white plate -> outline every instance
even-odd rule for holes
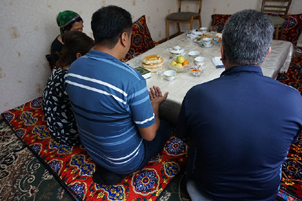
[[[202,47],[208,48],[213,46],[212,42],[210,45],[207,46],[203,45],[202,44],[201,42],[199,43],[201,46]]]
[[[201,46],[204,47],[208,48],[214,46],[211,44],[207,46]]]

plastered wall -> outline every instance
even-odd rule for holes
[[[51,43],[59,33],[59,29],[56,23],[56,17],[59,12],[68,9],[78,12],[84,20],[84,32],[91,36],[90,22],[92,13],[104,6],[111,4],[120,6],[131,12],[134,21],[142,15],[146,15],[148,27],[154,40],[157,41],[166,37],[166,29],[165,16],[172,12],[176,12],[178,8],[177,0],[73,0],[1,0],[0,3],[0,103],[0,113],[12,108],[20,105],[30,100],[42,95],[44,87],[51,72],[45,57],[49,52]],[[211,19],[211,14],[217,13],[222,14],[231,14],[237,11],[248,8],[253,9],[260,9],[261,0],[203,0],[202,15],[202,20],[203,26],[209,26]],[[289,13],[302,13],[302,0],[294,0]],[[183,9],[188,10],[197,11],[196,7],[193,3],[189,3]],[[171,24],[170,29],[171,34],[176,32],[176,26]],[[188,30],[189,26],[184,25],[181,30]]]

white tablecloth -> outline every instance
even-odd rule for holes
[[[217,69],[214,65],[211,59],[214,57],[220,57],[220,46],[215,45],[208,48],[202,47],[187,37],[185,33],[184,33],[151,49],[148,51],[126,62],[131,66],[136,67],[141,64],[141,60],[146,56],[153,54],[157,54],[164,58],[164,69],[168,71],[170,62],[171,54],[166,50],[170,47],[173,47],[177,45],[181,46],[186,51],[196,50],[200,52],[200,56],[206,57],[205,70],[200,77],[193,76],[190,71],[179,73],[173,81],[168,81],[161,75],[157,75],[156,73],[152,73],[151,78],[147,79],[147,85],[149,88],[155,85],[160,87],[163,92],[169,92],[169,95],[167,99],[162,105],[159,112],[172,122],[175,123],[177,119],[182,101],[187,92],[192,86],[218,78],[224,70],[224,68]],[[272,50],[269,56],[265,60],[261,67],[264,75],[276,79],[279,72],[286,72],[290,64],[293,51],[293,47],[292,43],[284,41],[276,41],[274,40],[272,44]],[[185,58],[190,58],[186,53]]]

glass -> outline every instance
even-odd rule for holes
[[[216,26],[212,26],[210,31],[211,37],[211,38],[215,38],[217,34],[217,31]]]
[[[133,62],[133,66],[131,67],[135,67],[133,68],[141,66],[141,62],[142,62],[139,58],[135,58],[137,57],[141,54],[139,53],[134,53],[132,58],[134,61]]]
[[[221,40],[218,36],[217,31],[217,30],[216,26],[212,26],[211,28],[211,32],[209,33],[211,33],[211,37],[214,45],[219,45]]]
[[[163,66],[161,67],[157,67],[156,70],[156,74],[158,75],[162,75],[164,72]]]

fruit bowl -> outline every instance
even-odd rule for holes
[[[172,65],[172,62],[176,60],[173,59],[170,59],[168,62],[168,68],[172,70],[174,70],[179,73],[180,72],[185,72],[189,70],[190,68],[190,63],[184,65],[180,64]]]

